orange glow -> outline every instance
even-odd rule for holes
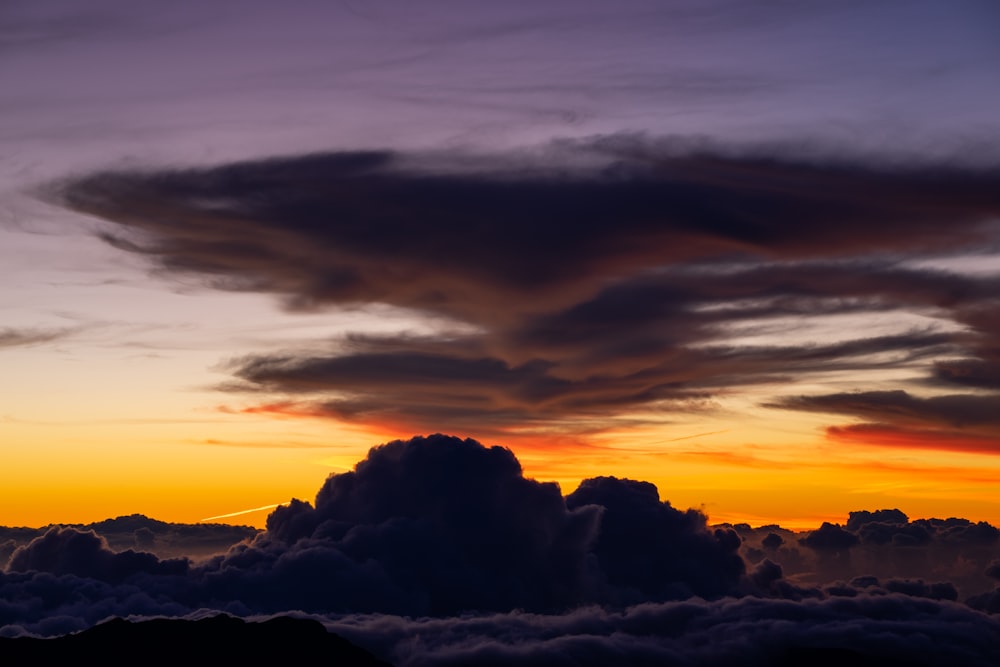
[[[685,422],[597,428],[566,433],[527,428],[491,429],[486,433],[464,428],[449,429],[450,434],[508,447],[518,456],[527,477],[558,482],[566,494],[588,476],[611,475],[649,481],[657,485],[661,498],[679,509],[701,508],[713,523],[779,524],[790,529],[811,529],[826,521],[843,523],[851,510],[898,507],[913,518],[948,515],[1000,524],[1000,501],[994,492],[1000,475],[1000,458],[984,454],[986,441],[949,434],[908,433],[890,429],[825,429],[818,417],[763,410],[741,413],[738,419],[723,412],[690,414]],[[350,470],[376,444],[417,434],[412,424],[348,425],[303,404],[286,402],[204,411],[195,403],[174,420],[149,421],[1,422],[4,443],[11,443],[0,476],[3,524],[41,526],[53,521],[83,523],[136,512],[167,521],[196,522],[207,518],[262,527],[271,507],[293,497],[311,501],[328,474]]]

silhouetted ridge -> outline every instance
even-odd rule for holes
[[[852,649],[835,647],[790,647],[768,667],[845,667],[849,665],[853,667],[929,667],[929,663],[907,658],[903,658],[870,653],[863,653]]]
[[[224,614],[199,620],[159,619],[137,622],[116,618],[79,633],[46,639],[25,637],[0,639],[0,662],[11,665],[30,664],[78,664],[84,660],[103,665],[127,665],[236,664],[311,664],[320,659],[322,664],[344,667],[388,667],[389,663],[384,662],[339,636],[329,632],[316,620],[278,617],[262,622],[249,622]]]

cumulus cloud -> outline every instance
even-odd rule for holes
[[[511,451],[442,435],[388,443],[373,449],[354,471],[331,476],[317,494],[315,506],[300,500],[275,510],[268,520],[266,535],[218,560],[206,569],[208,581],[257,580],[261,604],[272,610],[288,605],[315,611],[365,610],[439,614],[508,609],[559,610],[587,602],[624,604],[640,600],[685,598],[695,594],[713,598],[736,591],[743,569],[736,533],[708,529],[705,516],[695,511],[680,512],[660,501],[655,487],[648,483],[604,478],[589,480],[564,500],[557,485],[526,479]]]
[[[116,552],[131,550],[151,553],[162,559],[187,557],[195,560],[222,553],[236,543],[254,538],[259,531],[252,527],[221,524],[187,524],[164,522],[138,514],[132,514],[87,524],[79,524],[60,526],[83,532],[92,532],[105,541],[107,548]],[[44,535],[55,526],[48,526],[36,529],[24,527],[13,528],[0,526],[0,566],[4,565],[15,548],[23,546]],[[8,554],[2,545],[8,542],[12,545]]]
[[[876,166],[665,140],[620,135],[562,142],[515,154],[470,155],[384,151],[327,153],[239,163],[204,169],[98,173],[62,183],[57,195],[64,204],[111,221],[104,238],[125,250],[145,255],[163,271],[195,277],[216,288],[274,293],[291,309],[382,303],[445,317],[465,327],[444,337],[360,336],[332,344],[328,353],[311,349],[248,356],[229,363],[234,380],[222,388],[266,397],[257,408],[425,430],[475,427],[494,436],[515,425],[566,429],[565,423],[676,410],[737,387],[798,379],[831,371],[860,372],[905,366],[922,369],[928,382],[989,388],[995,363],[997,278],[914,267],[901,259],[994,248],[998,173],[987,168]],[[747,343],[739,337],[779,319],[898,312],[914,313],[939,324],[824,342]],[[805,405],[778,401],[773,404],[801,410]]]
[[[75,528],[52,527],[42,536],[15,550],[10,557],[8,570],[12,572],[40,571],[58,575],[72,575],[107,581],[121,581],[138,574],[182,574],[188,569],[188,561],[179,559],[162,561],[152,554],[130,550],[119,552],[112,551],[105,540],[92,531],[82,531]]]
[[[705,515],[695,510],[678,511],[667,502],[660,502],[657,487],[649,483],[611,477],[587,479],[565,499],[569,509],[597,506],[602,508],[599,536],[592,549],[606,583],[619,590],[613,596],[629,601],[685,598],[690,596],[717,597],[734,591],[744,570],[744,563],[737,553],[741,540],[734,531],[726,529],[708,530]]]
[[[985,522],[975,522],[960,518],[932,518],[912,520],[898,509],[852,511],[844,525],[825,523],[817,530],[798,535],[775,526],[750,527],[744,524],[735,527],[743,541],[740,552],[748,563],[758,568],[768,561],[780,566],[783,578],[778,586],[764,587],[771,592],[788,597],[802,596],[807,589],[820,590],[827,594],[854,596],[872,586],[883,592],[906,592],[913,595],[938,595],[964,600],[990,591],[996,582],[990,580],[990,563],[994,561],[996,545],[1000,540],[1000,530]],[[939,585],[932,594],[928,586]],[[800,588],[786,588],[790,583]]]
[[[819,529],[800,539],[801,544],[818,551],[844,552],[860,542],[855,535],[839,526],[825,521]]]
[[[0,573],[0,636],[57,635],[89,628],[107,617],[203,616],[211,610],[246,616],[307,612],[349,640],[398,665],[504,664],[739,664],[780,665],[840,657],[864,665],[919,658],[918,665],[990,664],[997,659],[995,610],[995,549],[1000,533],[992,526],[956,518],[911,520],[899,510],[854,511],[844,526],[829,524],[802,536],[775,526],[710,526],[701,512],[675,509],[647,482],[607,477],[589,479],[565,498],[556,484],[527,479],[511,451],[441,434],[378,445],[350,472],[330,475],[312,502],[296,500],[274,509],[265,531],[198,565],[130,550],[115,551],[96,532],[57,526],[14,550],[7,570]],[[158,540],[157,522],[135,515],[95,524],[135,539]]]

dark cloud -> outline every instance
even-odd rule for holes
[[[1000,390],[1000,310],[995,298],[971,303],[958,310],[956,318],[970,330],[971,340],[966,358],[940,360],[936,362],[934,370],[936,378],[944,384],[995,390]]]
[[[278,393],[292,397],[274,410],[344,419],[426,426],[444,422],[485,431],[503,426],[531,424],[570,418],[611,418],[627,409],[671,406],[675,411],[698,406],[721,389],[764,382],[790,380],[807,373],[885,367],[888,363],[877,356],[888,351],[915,358],[948,342],[948,335],[914,333],[826,345],[802,346],[725,346],[668,349],[663,341],[621,352],[618,368],[612,368],[613,355],[602,354],[600,359],[551,361],[536,358],[514,367],[499,358],[466,356],[442,351],[436,342],[409,341],[411,351],[346,353],[338,356],[255,356],[234,361],[233,371],[244,383],[226,387],[231,390]],[[341,397],[315,401],[311,396],[328,394]]]
[[[164,522],[136,514],[85,524],[66,525],[61,527],[75,529],[81,532],[91,532],[103,539],[111,550],[118,552],[131,549],[151,553],[162,559],[186,557],[199,559],[224,552],[236,543],[253,538],[260,530],[247,526],[238,526],[222,524],[188,524]],[[7,539],[16,547],[23,546],[47,533],[53,526],[38,528],[13,528],[0,526],[0,545]],[[7,562],[3,552],[0,548],[0,567]]]
[[[409,599],[419,613],[452,613],[470,609],[549,608],[576,604],[583,595],[586,552],[598,529],[600,508],[591,506],[568,510],[557,486],[526,479],[511,451],[498,447],[486,448],[473,441],[441,436],[392,442],[372,450],[353,472],[331,476],[317,494],[315,509],[303,504],[283,508],[268,519],[268,534],[284,541],[293,551],[309,548],[335,548],[345,560],[359,566],[367,562],[378,562],[386,579]],[[288,583],[309,586],[308,581]]]
[[[270,514],[266,531],[200,564],[112,548],[94,532],[55,526],[14,551],[8,569],[0,574],[0,636],[62,635],[88,628],[109,617],[200,617],[218,611],[245,616],[309,612],[350,641],[397,665],[519,664],[780,665],[838,657],[856,664],[988,665],[997,661],[997,630],[995,583],[988,576],[1000,533],[990,525],[955,518],[911,520],[897,509],[852,512],[846,528],[828,523],[801,539],[777,526],[710,527],[701,512],[673,508],[651,483],[608,477],[592,478],[564,498],[555,484],[527,480],[511,451],[440,434],[375,446],[353,471],[328,477],[313,502],[293,501]],[[152,541],[179,528],[134,515],[95,524],[110,534]],[[911,528],[929,536],[921,542],[870,537],[884,531],[906,535]],[[765,547],[769,550],[748,568],[738,554]]]
[[[971,608],[991,614],[1000,614],[1000,587],[991,592],[984,593],[970,597],[967,603]]]
[[[0,348],[19,347],[37,345],[52,342],[66,337],[75,332],[71,329],[45,329],[0,327]]]
[[[196,560],[224,552],[236,543],[252,539],[259,533],[258,529],[248,526],[207,523],[189,524],[158,521],[139,514],[133,514],[79,526],[85,530],[91,530],[105,539],[113,550],[121,551],[133,548],[156,554],[160,558],[188,557]]]
[[[487,448],[473,441],[437,435],[389,443],[372,450],[353,472],[331,476],[316,496],[315,506],[299,501],[278,509],[268,518],[267,533],[247,548],[236,549],[207,568],[209,581],[243,581],[240,586],[259,590],[259,604],[270,610],[292,607],[316,611],[366,610],[440,614],[506,609],[559,610],[585,603],[624,604],[642,600],[685,598],[695,594],[712,598],[736,591],[743,571],[735,532],[709,530],[704,515],[692,510],[681,512],[660,501],[654,485],[605,477],[588,481],[564,500],[557,486],[526,479],[511,451],[498,447]]]
[[[772,550],[778,549],[786,541],[780,535],[774,532],[769,532],[762,541],[762,545],[765,549]]]
[[[973,395],[951,395],[922,398],[913,396],[903,390],[844,393],[819,396],[802,396],[785,399],[780,405],[787,408],[852,415],[878,422],[884,421],[905,424],[940,424],[956,428],[969,427],[1000,427],[1000,415],[996,410],[996,400],[993,396]]]
[[[704,402],[724,388],[797,379],[815,373],[925,365],[929,381],[991,387],[997,321],[989,305],[1000,287],[997,279],[915,268],[900,261],[915,256],[994,248],[998,173],[989,169],[871,166],[751,153],[635,136],[610,136],[587,141],[557,142],[533,152],[487,156],[383,151],[317,154],[191,170],[101,173],[60,184],[57,195],[67,206],[111,220],[105,239],[125,250],[143,254],[168,273],[196,276],[215,288],[274,292],[292,309],[381,302],[446,317],[466,328],[433,339],[404,336],[339,340],[328,354],[298,351],[252,356],[230,362],[237,380],[225,389],[269,394],[265,405],[283,404],[293,412],[424,429],[478,426],[491,434],[513,424],[554,425],[578,418],[602,418]],[[753,345],[737,342],[741,332],[765,331],[775,319],[901,310],[958,323],[965,331],[927,328],[813,344]]]
[[[72,575],[107,581],[118,582],[139,574],[184,574],[188,568],[188,561],[179,559],[162,561],[152,554],[130,550],[119,552],[112,551],[105,540],[92,531],[81,531],[75,528],[52,527],[42,536],[15,550],[9,559],[8,570],[12,572],[40,571],[58,575]]]
[[[920,580],[904,580],[892,579],[884,582],[884,588],[890,592],[899,593],[914,597],[924,597],[935,599],[958,600],[958,592],[954,585],[948,582],[941,582],[928,584]]]
[[[851,512],[845,525],[825,524],[818,530],[799,535],[773,526],[758,527],[736,526],[743,541],[740,552],[748,563],[762,564],[765,559],[781,567],[783,578],[763,590],[773,595],[800,599],[808,588],[818,588],[828,595],[855,595],[871,587],[886,592],[902,592],[919,590],[898,584],[879,583],[892,581],[915,582],[936,581],[954,588],[957,599],[965,599],[991,590],[995,583],[990,578],[989,564],[995,560],[996,545],[1000,540],[1000,530],[985,522],[975,522],[959,518],[932,518],[911,520],[897,508]],[[934,594],[943,594],[948,588],[940,588]]]
[[[737,553],[741,540],[734,531],[725,529],[708,530],[705,515],[695,510],[679,511],[659,499],[656,487],[650,483],[606,477],[583,480],[577,490],[566,497],[566,506],[571,509],[597,506],[602,508],[600,530],[592,549],[603,577],[625,601],[651,600],[684,598],[696,595],[709,598],[732,593],[744,571],[744,563]]]
[[[860,665],[946,667],[956,664],[985,667],[995,664],[1000,655],[995,639],[997,620],[950,601],[908,597],[902,594],[862,595],[799,602],[749,597],[712,602],[690,601],[638,605],[621,612],[588,606],[565,614],[544,616],[521,613],[442,619],[418,619],[380,616],[349,616],[326,623],[333,631],[401,666],[486,665],[702,665],[713,667],[738,664],[759,667],[842,664]]]
[[[570,299],[616,278],[648,268],[717,257],[822,258],[884,251],[962,249],[991,240],[982,224],[1000,211],[996,172],[949,169],[876,169],[859,166],[814,164],[776,158],[678,155],[672,147],[625,136],[571,147],[551,164],[520,164],[510,155],[459,162],[455,157],[382,152],[321,154],[188,171],[96,174],[65,185],[62,197],[72,207],[107,218],[142,235],[130,249],[141,249],[171,269],[199,272],[248,288],[276,292],[301,303],[385,302],[461,316],[488,317],[480,302],[527,300],[526,307]]]
[[[1000,434],[1000,414],[996,412],[997,396],[981,394],[958,394],[918,397],[902,390],[842,393],[811,396],[786,397],[768,405],[790,409],[844,415],[864,419],[865,423],[830,428],[828,432],[835,437],[866,440],[875,444],[989,452],[997,452],[997,438]]]
[[[840,526],[825,521],[819,529],[800,539],[801,544],[818,551],[843,552],[860,543],[858,537]]]
[[[935,373],[938,378],[948,383],[980,388],[995,389],[1000,389],[1000,362],[994,359],[988,361],[963,359],[951,361],[940,361],[935,363]]]
[[[873,523],[898,524],[905,524],[909,522],[908,516],[900,510],[895,509],[885,509],[872,512],[864,510],[850,512],[845,527],[849,530],[856,531],[866,524]]]

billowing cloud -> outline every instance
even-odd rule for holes
[[[188,560],[161,560],[151,553],[128,550],[120,552],[112,551],[105,540],[92,531],[81,531],[75,528],[52,527],[40,537],[17,549],[11,555],[8,570],[12,572],[41,571],[57,575],[72,575],[113,582],[122,581],[138,574],[184,574],[188,567]]]
[[[994,582],[989,580],[1000,530],[957,518],[911,520],[897,509],[852,512],[845,527],[828,524],[799,540],[778,526],[710,527],[701,512],[675,510],[650,483],[609,477],[592,478],[564,498],[557,485],[526,479],[511,451],[439,434],[375,446],[353,471],[329,476],[312,503],[294,500],[271,513],[266,531],[199,565],[128,550],[116,552],[96,532],[57,526],[13,552],[9,568],[0,574],[0,636],[57,635],[87,629],[110,616],[201,618],[215,610],[245,616],[307,612],[350,641],[397,665],[517,664],[739,664],[781,665],[834,656],[860,664],[885,664],[912,658],[924,665],[995,663],[997,622]],[[155,523],[143,517],[124,517],[110,522],[143,538],[156,537]]]
[[[781,575],[777,585],[763,586],[764,590],[786,597],[802,596],[810,588],[829,594],[854,596],[862,592],[875,590],[927,596],[946,595],[951,599],[965,599],[990,591],[994,584],[990,574],[1000,536],[1000,530],[985,522],[974,522],[960,517],[912,519],[898,509],[851,512],[843,525],[825,523],[817,530],[796,534],[776,526],[750,527],[744,524],[734,526],[743,541],[740,551],[752,573],[761,576],[757,571],[768,562],[780,567]],[[793,583],[800,588],[788,588]]]
[[[724,529],[708,530],[705,515],[695,510],[679,511],[659,499],[656,487],[650,483],[606,477],[587,479],[565,499],[569,509],[597,506],[603,508],[599,534],[592,548],[604,580],[615,590],[613,596],[628,601],[682,598],[697,595],[708,598],[732,593],[744,571],[744,563],[737,553],[741,540],[734,531]]]
[[[199,559],[225,552],[230,547],[239,542],[253,538],[259,531],[248,526],[217,524],[185,524],[165,522],[134,514],[88,524],[43,527],[38,529],[22,527],[18,528],[0,527],[0,567],[5,565],[15,548],[25,546],[34,540],[43,537],[53,528],[72,529],[82,533],[96,534],[107,548],[115,552],[131,550],[150,553],[162,559],[185,557]],[[7,542],[11,545],[8,552],[1,546]]]
[[[539,165],[506,155],[460,161],[461,156],[400,154],[391,152],[333,153],[238,164],[203,170],[97,174],[66,184],[62,195],[69,206],[118,222],[125,237],[111,236],[127,249],[147,253],[168,269],[204,274],[220,284],[286,295],[293,305],[376,301],[501,322],[509,314],[482,307],[484,303],[524,301],[521,311],[556,302],[566,303],[615,279],[647,269],[707,259],[761,257],[769,259],[841,258],[876,252],[934,252],[966,249],[996,242],[985,225],[1000,212],[996,172],[942,168],[898,169],[819,164],[774,157],[729,157],[719,154],[677,155],[677,148],[631,137],[616,137],[561,149],[562,155]]]
[[[401,611],[418,614],[511,609],[558,610],[589,602],[627,603],[639,600],[684,598],[694,594],[712,598],[736,591],[743,569],[736,533],[708,530],[704,515],[694,511],[680,512],[661,502],[653,485],[609,478],[591,480],[564,500],[557,486],[526,479],[511,451],[498,447],[486,448],[473,441],[438,435],[388,443],[372,450],[353,472],[331,476],[317,494],[315,506],[299,501],[277,509],[268,519],[267,532],[251,545],[237,550],[205,567],[210,582],[254,581],[260,605],[271,611],[289,606],[316,611]],[[263,571],[255,565],[264,562],[273,564]]]
[[[800,540],[802,544],[817,551],[844,552],[860,542],[855,535],[839,526],[825,521],[821,527]]]

